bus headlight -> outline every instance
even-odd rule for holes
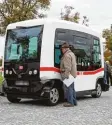
[[[36,70],[33,71],[34,75],[35,75],[39,72]]]
[[[10,72],[7,70],[4,72],[7,74]]]
[[[9,74],[12,75],[12,71],[9,71]]]
[[[29,75],[32,75],[32,71],[29,71]]]

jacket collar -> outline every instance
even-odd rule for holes
[[[64,55],[70,52],[71,52],[71,50],[67,50],[64,54]]]
[[[71,52],[71,50],[67,50],[63,55],[61,58],[62,60],[66,54],[70,52]]]

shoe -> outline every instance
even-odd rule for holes
[[[75,103],[74,106],[77,106],[79,104]]]
[[[74,105],[69,103],[66,103],[62,105],[65,107],[74,107]]]
[[[76,100],[75,102],[74,100],[74,105],[77,106],[78,105]]]
[[[67,101],[67,99],[64,99],[65,104]]]

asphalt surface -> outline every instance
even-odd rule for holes
[[[89,96],[82,97],[78,99],[78,106],[72,107],[63,107],[63,103],[61,103],[56,106],[50,107],[45,105],[44,102],[40,101],[24,100],[17,104],[11,103],[4,97],[0,96],[0,125],[112,125],[112,88],[111,86],[110,91],[106,92],[104,92],[100,98],[93,98]]]

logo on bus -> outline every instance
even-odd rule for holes
[[[19,66],[19,70],[23,70],[23,66]]]

